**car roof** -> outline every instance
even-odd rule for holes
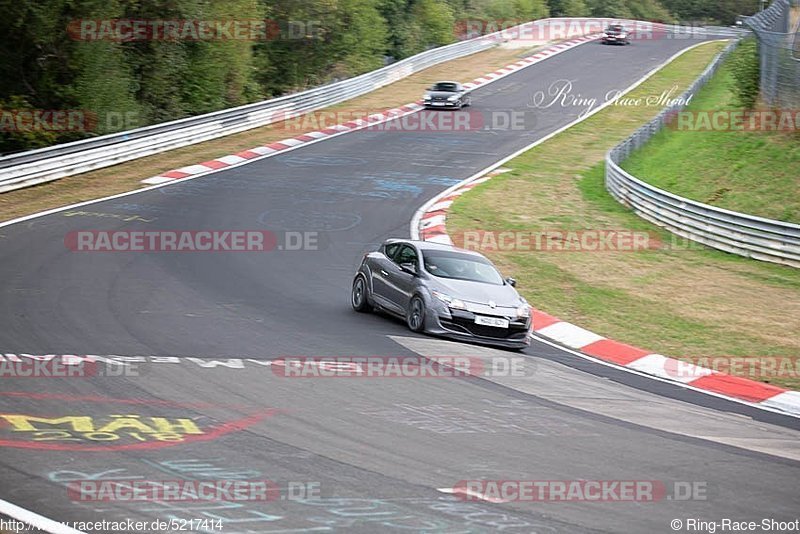
[[[390,238],[385,241],[384,245],[395,243],[408,243],[413,245],[422,251],[429,250],[437,250],[454,251],[476,256],[483,257],[483,255],[476,251],[460,248],[450,245],[428,241],[415,240],[398,238]]]
[[[461,85],[460,82],[455,81],[441,80],[436,82],[435,81],[435,85],[442,84],[450,84]]]

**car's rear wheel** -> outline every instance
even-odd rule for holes
[[[366,281],[363,275],[359,275],[354,279],[351,295],[351,303],[354,310],[364,313],[371,311],[372,307],[369,303],[368,296],[368,290]]]
[[[409,329],[415,332],[424,332],[425,314],[425,306],[423,300],[418,296],[414,296],[409,305],[409,309],[407,313],[406,319]]]

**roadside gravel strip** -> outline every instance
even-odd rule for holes
[[[559,319],[540,310],[533,309],[533,331],[545,338],[599,360],[633,371],[762,408],[800,417],[800,393],[760,382],[719,372],[609,339],[581,327]],[[501,166],[520,154],[537,146],[553,136],[603,110],[610,102],[538,141],[441,193],[429,201],[415,214],[411,224],[412,237],[433,242],[453,244],[446,230],[447,211],[457,198],[474,187],[489,180],[503,172]],[[653,75],[657,71],[692,49],[687,47],[622,92],[627,94]]]

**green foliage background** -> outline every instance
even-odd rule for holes
[[[549,16],[632,17],[653,20],[712,20],[729,25],[737,14],[752,14],[758,0],[38,0],[34,1],[0,0],[0,110],[89,110],[97,119],[97,126],[91,133],[39,131],[26,132],[0,131],[0,154],[29,149],[195,115],[264,99],[363,73],[385,64],[455,40],[459,21],[474,19],[532,20]],[[68,31],[69,23],[86,19],[205,20],[247,19],[275,21],[281,30],[276,38],[267,40],[161,41],[156,40],[127,42],[77,40]]]

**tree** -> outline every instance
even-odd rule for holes
[[[591,15],[591,12],[584,0],[563,0],[561,3],[561,9],[558,16],[573,17],[587,17]]]
[[[661,0],[661,3],[681,21],[691,22],[695,21],[729,25],[734,24],[737,15],[752,15],[759,9],[759,0]]]
[[[386,23],[371,0],[341,0],[339,16],[335,23],[337,28],[335,39],[334,54],[332,59],[347,66],[347,75],[359,74],[382,66],[383,57],[387,44],[387,34]]]
[[[587,4],[591,12],[591,16],[596,17],[623,18],[631,18],[632,15],[625,0],[587,0]]]
[[[93,116],[90,120],[96,120],[94,131],[98,134],[105,134],[147,125],[147,118],[141,115],[141,109],[135,98],[135,84],[131,67],[127,62],[123,48],[117,43],[100,41],[96,42],[79,43],[72,58],[74,63],[79,66],[72,86],[77,107]]]
[[[730,61],[734,95],[737,105],[751,110],[756,104],[760,90],[760,70],[758,42],[755,38],[751,37],[744,40],[731,55]]]
[[[413,12],[414,18],[418,21],[422,31],[422,37],[425,48],[447,44],[454,40],[454,34],[453,30],[455,22],[454,14],[450,6],[445,2],[441,0],[419,0],[415,7]]]
[[[249,39],[230,39],[224,38],[211,41],[184,42],[187,78],[192,81],[185,86],[183,93],[184,106],[190,114],[202,113],[239,105],[256,100],[262,95],[255,78],[253,68],[253,41]],[[219,0],[210,4],[197,15],[209,21],[224,21],[228,20],[241,21],[243,30],[258,29],[257,23],[264,20],[266,15],[266,8],[256,0]],[[265,33],[265,37],[271,37],[270,33]]]
[[[662,5],[656,0],[627,0],[626,5],[633,18],[639,20],[646,20],[664,22],[671,22],[674,16]]]

